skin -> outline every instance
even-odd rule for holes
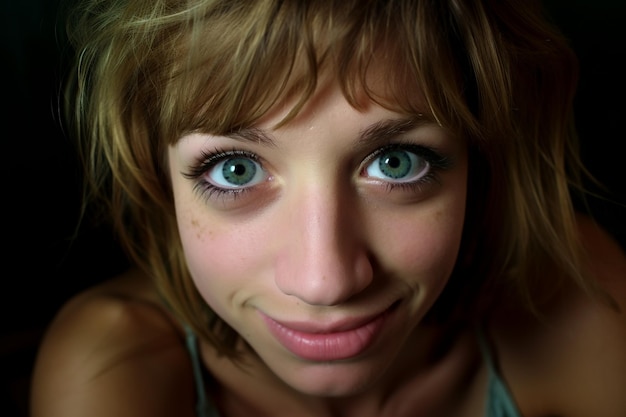
[[[466,158],[464,142],[427,120],[410,132],[388,140],[434,147],[451,162],[417,192],[392,188],[365,174],[363,161],[382,144],[359,144],[358,136],[374,124],[404,117],[371,104],[360,113],[348,105],[332,84],[321,88],[299,117],[279,129],[272,128],[289,107],[276,109],[256,126],[272,137],[274,145],[192,133],[170,148],[168,155],[181,236],[194,281],[207,302],[245,338],[243,362],[237,363],[218,355],[210,345],[201,341],[202,360],[216,382],[210,393],[223,416],[270,416],[274,415],[362,417],[483,416],[488,374],[471,329],[426,327],[420,320],[446,284],[457,255],[465,205]],[[116,416],[194,416],[194,381],[181,327],[162,304],[148,277],[133,270],[74,297],[58,314],[42,342],[33,377],[31,417]],[[626,414],[623,389],[626,385],[626,255],[612,237],[587,218],[579,217],[580,238],[586,243],[589,272],[622,310],[613,309],[568,283],[541,307],[543,316],[539,319],[505,297],[484,326],[502,375],[524,417],[620,417]],[[376,315],[391,305],[396,306],[372,343],[350,359],[321,361],[302,358],[286,349],[272,334],[260,312],[277,320],[296,320],[323,326],[343,319]],[[235,198],[198,193],[197,181],[188,177],[190,165],[217,148],[224,150],[242,149],[258,155],[268,174],[251,189]]]
[[[210,307],[243,336],[264,364],[291,389],[313,396],[332,397],[364,394],[384,397],[389,388],[384,376],[397,373],[407,366],[405,359],[423,334],[415,328],[446,284],[456,260],[464,219],[467,171],[465,143],[428,119],[402,135],[379,137],[362,144],[361,133],[384,121],[403,119],[402,115],[370,103],[364,111],[355,110],[345,99],[337,85],[332,84],[320,89],[297,119],[278,129],[271,128],[281,120],[284,112],[275,111],[255,127],[272,138],[272,144],[192,133],[170,148],[169,159],[180,233],[188,264],[196,285]],[[280,321],[295,321],[321,327],[340,321],[379,315],[394,306],[371,346],[348,360],[307,360],[291,353],[275,340],[263,316]],[[218,148],[250,151],[261,157],[268,177],[238,196],[199,196],[195,182],[182,175],[204,153]],[[397,142],[433,147],[452,162],[438,173],[438,181],[431,181],[417,189],[388,189],[389,178],[363,174],[363,160],[382,146]],[[423,366],[424,356],[411,359],[412,366]],[[218,170],[216,179],[224,178]]]
[[[148,278],[134,269],[81,293],[63,306],[49,327],[39,350],[32,379],[30,415],[43,417],[104,416],[137,417],[194,416],[194,392],[192,370],[188,355],[184,348],[181,330],[167,314]]]

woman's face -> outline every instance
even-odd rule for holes
[[[463,227],[466,197],[467,161],[465,141],[436,124],[428,115],[410,118],[371,103],[359,112],[348,104],[337,85],[328,85],[318,91],[294,120],[277,129],[272,128],[286,114],[287,108],[274,110],[255,126],[222,136],[196,133],[187,135],[169,149],[169,160],[180,233],[189,269],[197,288],[210,307],[248,342],[268,368],[296,390],[316,395],[345,395],[363,390],[378,374],[408,366],[403,358],[417,339],[420,321],[442,291],[455,265]]]

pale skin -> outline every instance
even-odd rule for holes
[[[223,416],[395,416],[482,416],[486,394],[486,370],[472,329],[453,330],[456,342],[445,345],[444,337],[450,329],[429,327],[419,322],[445,286],[457,255],[465,209],[467,166],[465,143],[425,116],[398,135],[375,128],[405,120],[404,116],[370,103],[359,112],[348,104],[334,84],[323,86],[296,119],[277,129],[272,128],[284,113],[284,108],[275,109],[255,126],[255,140],[191,133],[170,148],[168,156],[181,237],[194,282],[210,306],[243,337],[256,354],[247,353],[242,368],[219,356],[209,344],[201,342],[202,360],[220,386],[215,395]],[[180,324],[170,317],[147,278],[135,270],[86,292],[69,303],[55,320],[42,347],[35,372],[32,416],[193,416],[194,399],[193,379]],[[626,317],[570,285],[550,299],[543,322],[504,303],[486,325],[501,371],[525,417],[622,417],[626,411]],[[363,346],[335,351],[287,346],[275,337],[266,320],[293,321],[324,329],[348,321],[367,321],[384,313],[384,325],[376,328],[376,337]],[[247,152],[237,156],[257,155],[261,172],[240,195],[200,194],[196,185],[209,174],[189,178],[189,167],[215,150]],[[622,308],[626,308],[626,256],[608,234],[581,216],[580,233],[590,252],[590,267],[601,284]],[[379,148],[398,143],[411,152],[433,149],[445,158],[446,163],[430,162],[437,176],[416,188],[389,187],[389,179],[372,167]],[[209,179],[222,182],[221,171],[213,170]]]

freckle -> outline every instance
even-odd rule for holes
[[[190,222],[191,223],[191,227],[196,230],[196,236],[197,240],[204,241],[203,230],[200,223],[197,219],[193,218]]]

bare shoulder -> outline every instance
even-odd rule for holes
[[[77,416],[128,416],[193,415],[193,382],[189,361],[178,329],[159,304],[148,283],[138,273],[129,273],[74,297],[61,309],[51,324],[42,342],[35,367],[31,397],[32,417]]]
[[[615,300],[619,304],[622,309],[626,309],[626,251],[611,237],[609,233],[598,224],[589,218],[581,215],[578,220],[580,235],[588,255],[589,268],[597,281]]]
[[[599,298],[586,293],[574,286],[564,288],[546,309],[544,318],[539,319],[529,316],[502,315],[491,329],[504,376],[516,397],[525,416],[537,416],[556,415],[567,417],[589,416],[608,417],[618,417],[626,415],[626,258],[623,248],[604,230],[588,218],[580,217],[579,222],[580,236],[587,251],[587,260],[589,271],[598,284],[614,302],[613,306]]]
[[[565,335],[562,339],[564,354],[561,365],[566,382],[571,377],[573,394],[580,397],[580,402],[571,409],[570,414],[576,416],[594,415],[600,417],[617,417],[626,415],[626,255],[623,248],[600,226],[588,218],[580,216],[579,224],[580,235],[588,255],[589,271],[600,287],[611,298],[612,306],[576,292],[564,306],[572,310],[573,314],[563,314]],[[563,403],[567,402],[563,391]]]

